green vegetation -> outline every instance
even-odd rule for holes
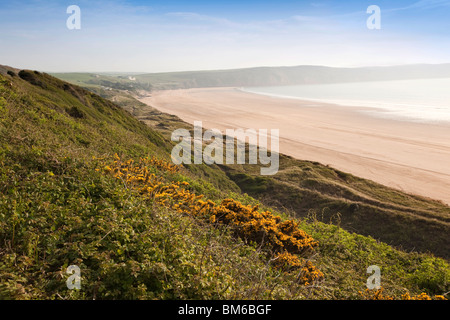
[[[403,251],[380,241],[372,229],[363,231],[371,236],[350,232],[346,221],[359,228],[357,217],[368,224],[382,220],[387,224],[403,215],[409,219],[407,227],[413,228],[429,246],[422,249],[438,253],[435,243],[448,250],[438,230],[448,230],[448,208],[440,203],[406,195],[318,164],[282,157],[280,173],[273,177],[259,178],[257,166],[186,166],[176,173],[166,172],[156,165],[148,168],[162,181],[187,181],[191,192],[218,203],[224,199],[231,198],[246,205],[257,205],[285,219],[302,216],[298,226],[319,243],[313,255],[306,257],[325,275],[322,281],[306,286],[297,282],[298,274],[273,268],[268,259],[268,253],[261,245],[235,236],[234,228],[214,225],[194,216],[184,214],[142,195],[122,180],[104,172],[103,162],[118,154],[121,158],[138,160],[148,156],[169,160],[172,143],[166,138],[175,127],[192,127],[175,117],[142,106],[130,96],[113,90],[95,89],[112,100],[116,99],[117,104],[79,87],[37,71],[0,70],[0,277],[0,299],[360,299],[367,280],[366,268],[373,264],[380,266],[385,293],[398,297],[407,292],[414,296],[424,291],[430,295],[441,295],[449,291],[450,269],[447,260],[425,253]],[[82,276],[82,290],[69,290],[66,286],[68,265],[79,265]],[[405,247],[411,236],[404,230],[389,235]],[[427,224],[421,220],[434,221],[433,234],[425,234]]]

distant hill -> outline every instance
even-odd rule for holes
[[[421,64],[419,65],[412,65],[381,67],[341,68],[318,66],[269,67],[262,67],[243,69],[208,71],[197,71],[162,73],[141,74],[135,76],[138,82],[151,84],[155,88],[161,89],[170,88],[220,87],[261,86],[275,86],[309,84],[339,83],[344,82],[375,81],[450,77],[450,64],[428,65],[430,64]]]
[[[98,87],[109,89],[115,89],[126,90],[134,92],[142,90],[147,91],[156,90],[207,87],[232,87],[255,86],[275,86],[309,84],[317,84],[351,82],[397,80],[427,78],[439,78],[450,77],[450,64],[419,64],[412,65],[377,67],[343,68],[320,66],[257,67],[253,68],[223,70],[170,72],[166,73],[128,74],[61,73],[53,73],[52,75],[63,80],[85,87],[93,88]]]

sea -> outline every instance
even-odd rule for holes
[[[242,91],[277,97],[324,102],[350,107],[358,107],[357,110],[373,116],[415,122],[450,123],[450,78],[439,78],[437,79],[422,79],[387,81],[359,82],[331,84],[298,85],[290,86],[254,87],[241,88]]]

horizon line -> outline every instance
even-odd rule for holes
[[[77,71],[49,71],[34,69],[30,69],[26,68],[20,70],[34,70],[51,74],[72,74],[76,73],[83,74],[117,74],[132,75],[155,74],[180,73],[199,72],[224,71],[231,71],[242,70],[272,68],[284,68],[307,67],[319,67],[323,68],[344,69],[352,69],[375,68],[400,67],[407,66],[430,65],[434,66],[443,65],[450,65],[450,62],[438,63],[427,63],[424,62],[420,63],[397,64],[379,65],[370,65],[347,67],[341,67],[325,65],[281,65],[263,66],[265,65],[250,67],[232,68],[206,69],[167,71],[150,72],[146,71]],[[19,68],[8,66],[12,68],[19,69]]]

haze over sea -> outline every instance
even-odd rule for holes
[[[242,88],[243,91],[277,97],[326,102],[351,107],[364,107],[357,110],[375,116],[417,122],[450,123],[450,78],[440,78],[438,79],[423,79],[388,81],[341,83],[337,84],[325,84],[263,87],[250,87]]]

